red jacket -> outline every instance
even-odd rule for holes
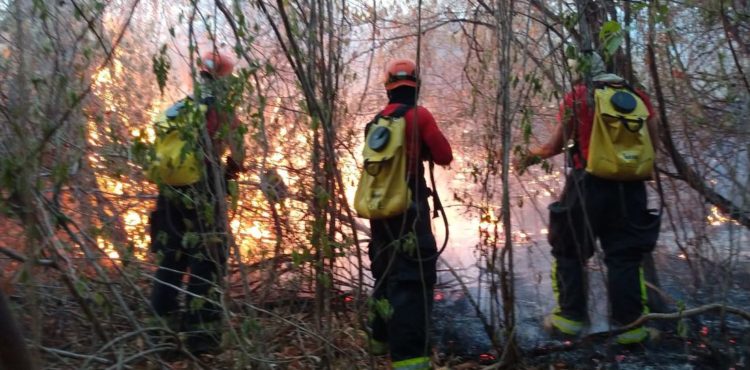
[[[565,96],[558,113],[558,119],[561,123],[565,117],[569,117],[568,122],[564,122],[566,128],[572,125],[577,125],[576,134],[576,139],[581,153],[587,160],[589,153],[589,144],[593,126],[594,112],[593,107],[589,107],[587,103],[587,89],[585,84],[578,84],[569,92]],[[653,107],[647,95],[636,88],[635,91],[643,101],[647,108],[650,118],[654,115]],[[583,167],[583,163],[578,157],[577,152],[574,156],[575,167],[579,169]]]
[[[430,112],[422,106],[418,106],[409,110],[404,116],[406,123],[405,133],[407,158],[409,158],[409,164],[408,168],[414,168],[412,165],[419,159],[424,160],[428,159],[428,153],[434,162],[439,165],[449,165],[453,159],[451,146],[438,127],[434,118]],[[419,134],[419,139],[426,147],[429,153],[422,152],[422,147],[412,148],[410,143],[414,142],[413,136],[415,132]],[[385,116],[393,112],[401,105],[394,103],[386,105],[381,114]],[[416,122],[418,130],[413,130]]]
[[[406,125],[405,130],[407,165],[407,181],[411,189],[414,199],[422,199],[429,194],[424,176],[425,169],[422,161],[431,159],[438,165],[449,165],[453,158],[452,151],[449,143],[438,127],[432,114],[424,107],[418,106],[407,111],[404,117]],[[392,103],[386,106],[380,114],[384,116],[393,112],[402,104]],[[414,138],[415,133],[419,135],[418,141]],[[415,142],[421,143],[414,147]]]

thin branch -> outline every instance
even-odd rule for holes
[[[28,257],[10,248],[6,247],[0,246],[0,253],[5,255],[16,261],[24,263],[28,260]],[[60,269],[56,262],[50,259],[37,259],[34,263],[41,266],[50,267],[57,269]]]

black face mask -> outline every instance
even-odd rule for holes
[[[410,86],[400,86],[386,92],[390,103],[402,104],[409,105],[416,105],[418,89]]]

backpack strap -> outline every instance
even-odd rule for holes
[[[381,113],[378,113],[373,119],[366,124],[364,132],[364,137],[365,141],[367,140],[367,136],[372,126],[377,123],[382,116]]]
[[[399,118],[404,116],[407,112],[413,108],[415,107],[412,105],[401,104],[391,113],[387,115],[388,117]]]
[[[367,136],[372,125],[376,124],[380,118],[385,117],[399,118],[404,116],[410,109],[415,107],[411,105],[401,104],[392,112],[390,114],[384,115],[382,111],[380,112],[369,122],[367,124],[364,131],[365,141],[367,138]]]

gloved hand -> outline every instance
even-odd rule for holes
[[[516,150],[513,160],[513,166],[516,170],[519,175],[521,175],[525,172],[528,167],[535,165],[542,162],[542,158],[540,156],[531,154],[528,149],[526,150]]]
[[[225,176],[227,179],[236,180],[239,176],[239,172],[245,172],[246,170],[242,164],[235,161],[231,156],[227,156],[225,161],[226,163]]]

